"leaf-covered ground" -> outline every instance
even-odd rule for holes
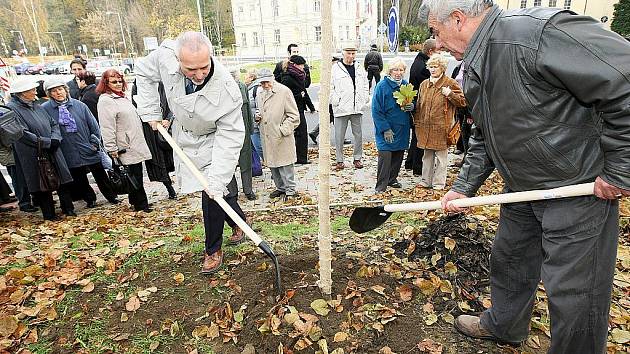
[[[462,313],[475,313],[490,306],[486,261],[498,217],[498,206],[473,208],[466,216],[445,216],[438,212],[395,214],[382,228],[358,236],[347,228],[351,207],[335,207],[332,214],[333,254],[333,295],[325,298],[318,289],[317,213],[315,209],[284,208],[286,204],[257,204],[255,210],[271,206],[273,210],[252,212],[255,230],[270,243],[279,256],[284,291],[279,302],[274,298],[272,263],[252,245],[226,246],[225,268],[211,278],[199,274],[203,251],[203,230],[197,196],[187,196],[174,201],[164,200],[155,203],[156,211],[150,214],[131,212],[127,206],[102,206],[54,224],[29,215],[8,214],[0,223],[0,353],[406,353],[545,353],[549,343],[549,321],[543,285],[539,287],[530,337],[520,348],[504,347],[491,342],[468,339],[452,329],[453,318]],[[609,353],[630,353],[630,296],[630,229],[627,225],[628,205],[622,202],[622,224],[609,333]],[[420,188],[408,188],[365,198],[404,201],[434,200],[444,193]],[[352,185],[333,185],[341,202],[349,195],[373,188],[372,183],[353,180],[353,169],[336,173],[337,178],[352,181]],[[493,176],[479,194],[499,193],[502,183]],[[312,198],[307,195],[289,204],[312,203]],[[400,178],[409,186],[413,178],[405,172]],[[366,169],[375,169],[374,161],[368,160]]]

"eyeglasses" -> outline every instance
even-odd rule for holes
[[[121,80],[114,80],[110,81],[107,81],[111,84],[121,84],[124,82]]]

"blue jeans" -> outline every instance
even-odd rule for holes
[[[263,151],[260,134],[260,130],[255,130],[251,135],[251,139],[254,146],[262,161],[263,159],[264,161]]]

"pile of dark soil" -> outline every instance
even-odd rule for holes
[[[454,300],[469,300],[473,311],[482,311],[488,304],[483,305],[483,294],[488,292],[487,288],[489,284],[488,278],[490,267],[490,253],[493,235],[484,224],[484,220],[462,214],[455,214],[442,217],[430,223],[410,240],[404,240],[392,245],[398,257],[425,263],[425,269],[434,273],[442,279],[448,279],[455,287],[456,292],[459,298]],[[452,266],[456,266],[456,271]]]

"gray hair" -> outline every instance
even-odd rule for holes
[[[470,17],[476,17],[480,15],[488,8],[494,5],[494,0],[424,0],[418,14],[421,21],[426,24],[430,15],[434,16],[438,22],[444,22],[450,14],[457,10],[458,10]]]
[[[392,69],[397,68],[402,68],[404,72],[405,71],[407,67],[406,63],[402,57],[395,57],[391,59],[390,59],[388,63],[388,74],[391,74]]]
[[[178,56],[180,53],[182,48],[185,48],[193,52],[199,52],[203,48],[207,48],[212,56],[212,45],[208,37],[201,33],[192,31],[182,32],[177,38],[176,41],[176,45]]]

